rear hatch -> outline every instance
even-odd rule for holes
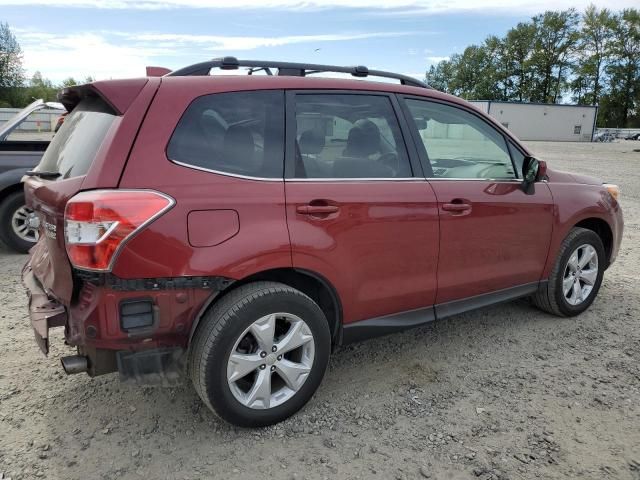
[[[33,272],[47,294],[65,305],[70,305],[73,291],[73,278],[71,265],[66,252],[64,233],[64,215],[67,202],[80,191],[101,188],[116,188],[137,132],[161,79],[142,79],[106,81],[65,89],[60,96],[61,101],[70,113],[49,146],[37,167],[25,177],[25,191],[27,203],[36,213],[40,221],[40,241],[31,249],[30,264]]]

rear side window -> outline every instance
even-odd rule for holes
[[[89,97],[80,102],[65,119],[63,124],[53,138],[36,170],[60,173],[60,179],[80,176],[86,174],[94,159],[96,154],[116,116],[115,112],[103,101],[97,97]]]
[[[295,178],[403,178],[412,176],[410,164],[397,120],[390,99],[384,96],[341,94],[298,94],[296,98],[296,159]]]
[[[177,125],[167,148],[167,155],[169,159],[184,165],[223,173],[262,178],[282,178],[284,162],[284,91],[255,91],[214,94],[200,97],[191,103]]]

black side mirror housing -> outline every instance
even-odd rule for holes
[[[522,186],[524,192],[528,194],[532,194],[535,192],[534,183],[540,181],[546,177],[546,162],[537,159],[531,156],[526,156],[523,162],[522,173],[523,177]]]

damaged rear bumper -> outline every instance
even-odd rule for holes
[[[48,332],[50,328],[56,327],[65,326],[67,319],[67,312],[65,306],[50,297],[45,291],[36,277],[29,262],[23,267],[22,276],[22,282],[26,289],[29,299],[28,303],[30,321],[33,328],[36,341],[44,354],[47,355],[49,351],[49,337]]]

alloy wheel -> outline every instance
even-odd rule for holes
[[[596,250],[591,244],[583,244],[576,248],[570,256],[565,267],[563,279],[563,292],[565,299],[570,305],[575,306],[579,305],[585,301],[592,292],[598,276],[598,255]]]
[[[230,354],[227,366],[227,381],[233,395],[242,405],[252,409],[269,409],[285,403],[299,391],[309,376],[313,363],[315,354],[314,337],[309,327],[301,318],[289,313],[275,313],[261,317],[249,326],[239,337]]]
[[[14,233],[21,239],[33,243],[37,242],[39,238],[39,234],[37,226],[37,218],[32,210],[26,206],[22,206],[15,210],[11,219],[11,225]]]

